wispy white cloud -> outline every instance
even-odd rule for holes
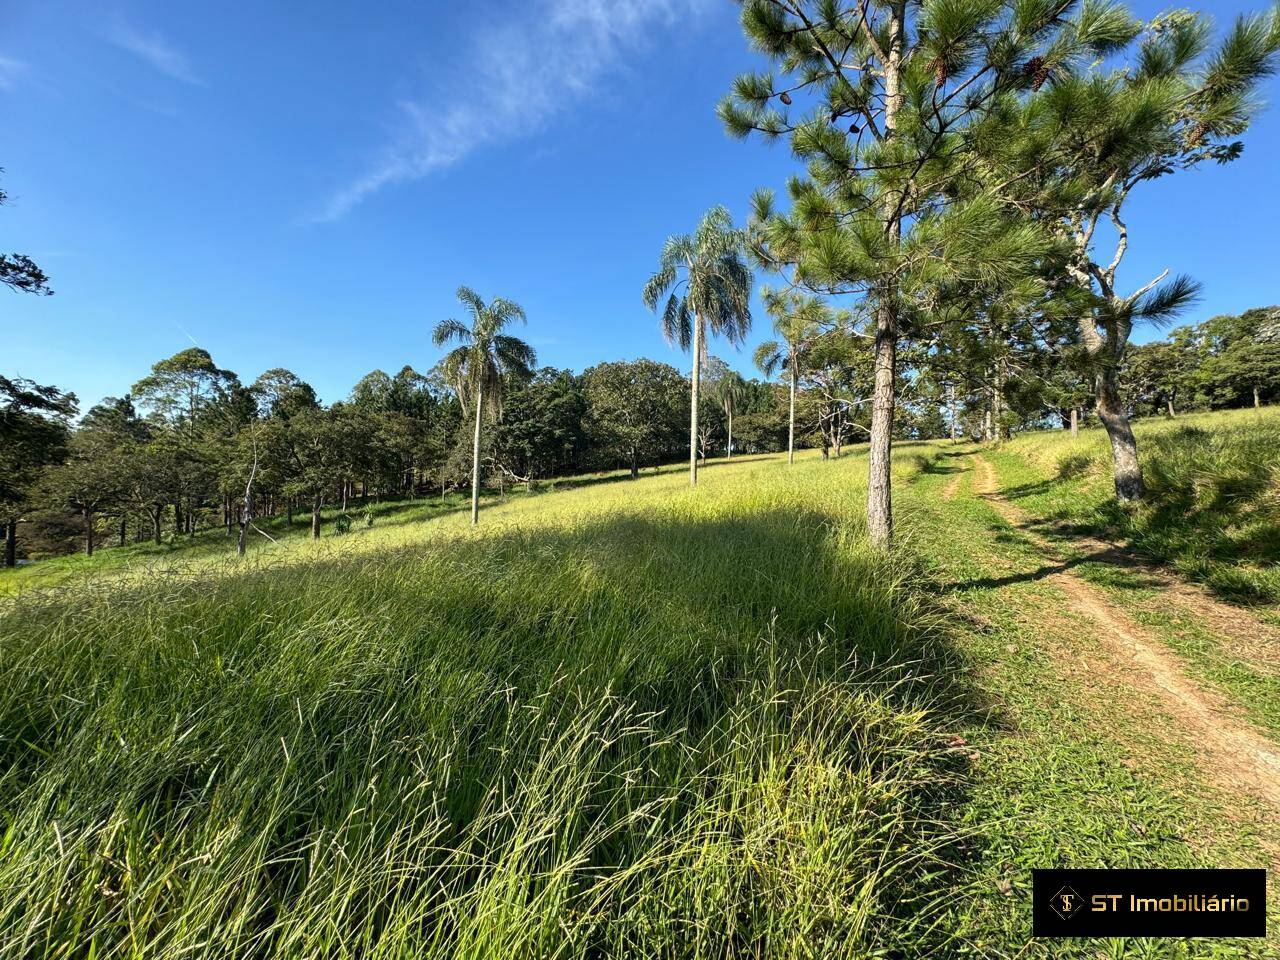
[[[205,85],[194,71],[186,55],[159,33],[153,30],[144,30],[125,24],[118,24],[106,33],[106,39],[119,48],[134,55],[158,71],[175,80],[194,85]]]
[[[699,16],[712,0],[533,0],[508,17],[484,19],[486,31],[468,38],[456,69],[423,96],[398,102],[395,132],[363,174],[332,194],[315,220],[337,220],[369,196],[390,185],[415,179],[458,163],[479,148],[535,133],[597,88],[604,79],[626,67],[627,59],[646,47],[660,34]]]
[[[8,57],[0,55],[0,90],[7,91],[14,89],[19,79],[26,69],[26,64],[21,61]]]

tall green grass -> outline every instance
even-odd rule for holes
[[[934,900],[953,886],[949,831],[939,813],[958,783],[952,753],[938,733],[941,714],[961,696],[933,661],[930,619],[897,566],[864,546],[856,485],[860,464],[717,464],[694,493],[673,476],[532,498],[489,511],[478,534],[447,518],[320,545],[281,545],[244,564],[201,561],[184,570],[22,595],[0,611],[0,957],[846,957],[921,953],[946,943]]]
[[[1125,538],[1147,557],[1170,564],[1234,600],[1280,602],[1280,410],[1236,411],[1137,422],[1136,431],[1149,497],[1137,506],[1123,506],[1114,502],[1109,452],[1103,430],[1084,431],[1076,441],[1061,432],[1028,434],[1007,444],[1001,464],[1002,477],[1013,485],[1007,494],[1042,517]]]

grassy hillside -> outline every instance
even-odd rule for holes
[[[1124,539],[1149,558],[1175,566],[1181,572],[1236,600],[1274,602],[1280,599],[1280,409],[1264,408],[1137,421],[1135,428],[1149,493],[1148,503],[1127,509],[1114,503],[1108,443],[1102,429],[1085,430],[1075,441],[1064,431],[1027,434],[1013,439],[995,458],[1009,484],[1006,495],[1044,520]]]
[[[247,565],[196,556],[182,569],[20,599],[2,616],[0,805],[7,824],[0,850],[2,956],[53,956],[73,942],[102,956],[173,956],[219,945],[220,956],[433,956],[715,955],[761,950],[771,956],[856,954],[875,944],[926,942],[931,934],[913,919],[938,891],[935,862],[948,835],[932,824],[953,773],[932,709],[948,692],[916,677],[926,616],[897,571],[862,547],[854,468],[833,492],[822,464],[812,461],[788,474],[773,460],[711,466],[695,496],[677,474],[529,499],[489,510],[476,534],[459,517],[262,550]]]
[[[1044,519],[1091,526],[1120,522],[1137,541],[1164,501],[1128,515],[1107,510],[1098,436],[1028,435],[995,452],[942,443],[899,446],[896,456],[900,549],[891,561],[865,547],[865,458],[743,458],[708,465],[695,493],[679,468],[633,481],[605,477],[488,506],[476,531],[452,503],[385,505],[373,527],[311,543],[300,532],[237,562],[218,533],[161,554],[146,546],[32,566],[12,575],[0,607],[0,924],[0,957],[488,957],[1259,956],[1255,944],[1029,942],[1029,869],[1038,866],[1265,865],[1276,823],[1204,775],[1191,744],[1148,703],[1097,683],[1090,623],[1063,608],[1040,548],[1008,524],[971,483],[975,457],[996,461],[1009,495]],[[1241,449],[1277,422],[1233,415],[1195,423],[1228,431],[1212,450]],[[1146,452],[1164,437],[1199,438],[1175,425],[1143,425]],[[1206,523],[1206,511],[1189,511],[1183,529]],[[1186,470],[1197,478],[1231,457]]]

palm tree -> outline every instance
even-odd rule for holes
[[[478,507],[482,411],[486,397],[491,401],[495,415],[501,412],[505,384],[508,379],[528,379],[536,360],[534,349],[520,339],[503,333],[504,329],[515,320],[526,322],[525,312],[519,304],[500,297],[486,304],[476,292],[465,286],[459,286],[457,293],[458,300],[466,307],[471,319],[470,327],[454,319],[442,320],[434,330],[433,341],[437,347],[454,341],[459,344],[442,360],[442,369],[452,384],[466,416],[470,402],[474,402],[473,465],[471,518],[472,526],[478,522]]]
[[[727,459],[731,459],[733,448],[733,417],[736,407],[742,403],[746,396],[746,382],[736,371],[728,371],[715,382],[713,388],[713,398],[719,403],[727,418],[728,441],[727,446]]]
[[[729,212],[720,205],[707,212],[693,234],[669,236],[663,247],[658,269],[643,288],[643,299],[648,309],[656,311],[659,300],[668,294],[660,325],[667,340],[685,350],[692,348],[690,452],[690,483],[696,487],[700,374],[705,355],[708,334],[719,334],[732,343],[741,343],[750,327],[749,301],[753,275],[744,260],[745,234],[734,227]]]
[[[789,413],[788,464],[794,463],[795,406],[797,385],[805,352],[822,331],[835,323],[835,317],[826,303],[817,297],[772,290],[766,286],[761,292],[766,309],[774,319],[774,329],[782,341],[767,341],[759,345],[754,356],[755,363],[766,377],[771,377],[781,369],[787,370],[789,382]]]

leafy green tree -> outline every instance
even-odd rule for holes
[[[531,486],[535,480],[572,472],[577,468],[579,455],[584,445],[585,399],[581,379],[569,371],[547,367],[537,371],[527,383],[518,385],[508,391],[501,420],[496,427],[494,442],[494,459],[496,467],[515,480]]]
[[[791,180],[789,212],[775,211],[771,193],[757,195],[754,215],[757,256],[772,266],[794,265],[794,281],[819,292],[865,296],[873,319],[874,373],[869,461],[868,522],[872,541],[887,548],[893,539],[890,470],[899,340],[941,280],[957,276],[999,277],[1032,270],[1046,246],[1041,229],[1004,206],[1001,182],[979,178],[978,127],[1002,97],[1042,83],[1061,61],[1107,54],[1128,35],[1116,36],[1107,8],[1087,3],[1074,21],[1065,17],[1069,3],[974,0],[744,0],[740,19],[748,41],[778,72],[739,76],[719,113],[731,135],[789,139],[791,150],[806,166],[806,175]]]
[[[646,359],[596,364],[583,373],[588,436],[613,462],[628,465],[633,479],[638,477],[641,463],[657,463],[680,446],[683,422],[687,422],[688,382],[673,366]]]
[[[1121,393],[1127,409],[1142,413],[1164,412],[1171,419],[1195,392],[1195,381],[1199,378],[1196,368],[1198,345],[1192,340],[1190,328],[1184,327],[1175,332],[1176,339],[1153,342],[1128,350],[1120,373]]]
[[[310,534],[313,540],[321,536],[323,507],[328,499],[350,474],[351,466],[349,452],[353,439],[350,419],[343,416],[342,409],[319,409],[302,411],[289,419],[271,418],[261,422],[248,441],[253,449],[246,449],[245,439],[241,440],[241,477],[246,476],[251,467],[253,457],[257,456],[260,469],[277,483],[286,496],[298,498],[309,505],[311,514]]]
[[[131,394],[156,415],[173,424],[179,425],[190,434],[194,434],[201,415],[211,406],[228,398],[233,384],[237,382],[234,373],[216,367],[209,352],[193,346],[153,365],[151,373],[134,384]]]
[[[744,399],[735,412],[734,430],[735,448],[745,452],[781,451],[787,446],[789,414],[788,395],[786,389],[778,385],[753,379],[744,381]]]
[[[301,412],[318,408],[319,404],[314,388],[286,368],[273,368],[262,373],[254,382],[249,389],[257,403],[260,417],[275,416],[286,419]]]
[[[522,340],[503,332],[513,321],[525,322],[525,312],[519,304],[501,297],[486,304],[476,292],[465,286],[460,286],[456,295],[469,314],[470,327],[453,318],[441,321],[434,330],[433,341],[438,347],[455,342],[459,344],[442,360],[442,367],[453,386],[465,413],[469,404],[474,404],[474,423],[472,457],[472,492],[471,523],[478,524],[482,420],[485,401],[489,401],[495,418],[501,414],[504,393],[508,383],[528,380],[536,361],[534,350]]]
[[[670,236],[663,246],[658,269],[643,287],[643,303],[654,312],[665,296],[666,300],[660,323],[666,340],[692,352],[690,435],[690,484],[697,486],[701,373],[709,335],[720,335],[731,343],[741,343],[750,329],[749,303],[753,275],[745,262],[746,234],[734,227],[728,210],[718,206],[707,212],[693,233]]]
[[[1236,317],[1216,317],[1203,324],[1203,336],[1207,355],[1198,373],[1204,388],[1216,406],[1242,406],[1250,403],[1256,408],[1261,406],[1264,400],[1273,401],[1280,396],[1280,307],[1253,308]]]
[[[829,330],[813,341],[806,351],[802,375],[805,396],[800,408],[816,426],[824,458],[832,453],[839,458],[844,444],[854,430],[867,432],[869,428],[861,411],[865,410],[873,380],[872,357],[860,348],[859,337],[848,325],[841,325]]]
[[[350,394],[350,402],[358,406],[379,410],[389,410],[391,406],[392,380],[388,374],[378,368],[360,378]]]
[[[24,513],[35,505],[37,484],[44,468],[65,458],[69,419],[76,411],[76,397],[51,386],[43,386],[24,379],[13,379],[0,375],[0,514],[3,518],[5,539],[3,566],[11,568],[17,563],[17,530]]]
[[[226,460],[234,433],[257,414],[257,401],[251,391],[243,386],[233,372],[218,368],[207,351],[193,347],[153,364],[150,374],[133,385],[132,395],[150,414],[150,419],[168,434],[176,447],[181,493],[174,503],[175,530],[194,536],[202,507],[221,493],[224,511],[227,507],[225,480],[219,469]]]
[[[170,434],[156,433],[143,440],[132,444],[122,465],[121,479],[128,502],[137,511],[146,516],[154,543],[163,543],[163,523],[169,506],[180,501],[184,495],[184,485],[188,464],[181,447]]]
[[[96,524],[101,515],[119,507],[126,495],[126,488],[123,479],[128,460],[128,449],[120,444],[118,439],[104,430],[77,430],[70,438],[67,460],[50,468],[43,478],[43,499],[53,510],[69,510],[81,518],[85,555],[92,556],[96,546]]]

